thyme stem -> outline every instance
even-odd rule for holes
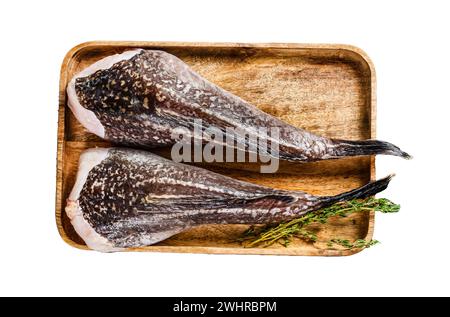
[[[286,246],[291,242],[292,238],[297,238],[313,242],[317,241],[317,236],[312,232],[308,231],[306,227],[313,223],[318,223],[322,224],[326,223],[329,218],[338,216],[345,217],[352,213],[368,211],[378,211],[384,213],[394,213],[400,211],[400,205],[396,204],[385,198],[375,198],[371,197],[364,199],[355,199],[337,203],[333,205],[295,219],[277,224],[268,225],[258,228],[251,226],[243,235],[239,240],[245,247],[254,247],[259,246],[266,247],[278,242]],[[362,239],[358,239],[353,242],[343,239],[336,239],[329,240],[327,245],[331,247],[335,244],[348,248],[367,248],[379,242],[375,240],[367,241]]]

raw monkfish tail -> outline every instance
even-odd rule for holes
[[[219,130],[227,140],[235,140],[231,142],[217,141],[219,145],[240,150],[239,144],[244,146],[246,152],[253,152],[273,158],[296,162],[310,162],[328,159],[336,159],[349,156],[384,154],[410,158],[409,155],[390,143],[375,140],[357,141],[335,140],[320,136],[291,125],[259,109],[254,105],[208,81],[175,56],[163,51],[137,49],[106,57],[93,64],[74,76],[67,86],[68,105],[79,122],[89,131],[116,144],[146,149],[171,146],[178,142],[177,136],[181,130],[191,139],[197,127],[204,132],[199,137],[203,143],[210,143],[212,134],[209,130]],[[270,143],[271,151],[266,148]]]
[[[376,140],[364,140],[360,141],[340,140],[334,139],[335,145],[334,149],[337,157],[355,156],[366,155],[379,155],[377,154],[398,156],[407,159],[413,158],[407,153],[403,151],[398,147],[388,142]]]
[[[87,150],[81,154],[75,183],[68,199],[65,211],[75,230],[91,249],[107,252],[120,251],[126,248],[150,245],[168,238],[183,231],[200,225],[221,224],[258,224],[288,221],[340,201],[356,198],[365,198],[386,188],[392,176],[373,182],[354,190],[334,196],[326,197],[315,196],[301,191],[281,190],[241,181],[200,168],[171,161],[148,152],[123,148],[97,148]]]

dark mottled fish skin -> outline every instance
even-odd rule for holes
[[[341,200],[366,197],[386,188],[390,178],[383,179],[360,188],[340,195],[328,197],[318,197],[299,191],[290,191],[278,190],[237,180],[199,168],[174,162],[144,151],[128,149],[113,148],[108,150],[106,158],[91,169],[81,190],[77,202],[84,220],[102,237],[115,248],[123,248],[136,247],[153,244],[189,228],[205,224],[255,224],[277,222],[289,220]]]
[[[76,95],[80,104],[94,113],[104,127],[104,138],[121,145],[131,145],[147,148],[172,145],[175,141],[171,137],[172,131],[177,127],[193,128],[193,119],[202,119],[204,128],[215,127],[225,131],[226,127],[239,128],[254,136],[257,127],[278,127],[280,131],[280,141],[271,140],[267,143],[277,142],[279,147],[279,158],[291,161],[314,161],[348,156],[382,154],[393,155],[409,158],[409,155],[390,143],[376,140],[358,141],[335,140],[322,137],[292,126],[258,109],[251,104],[207,81],[192,70],[178,58],[163,51],[149,50],[142,50],[131,58],[117,62],[110,68],[97,71],[88,76],[77,78],[75,82]],[[234,135],[234,140],[247,146],[249,141]],[[255,145],[260,154],[269,154]]]

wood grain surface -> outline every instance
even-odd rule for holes
[[[179,57],[201,75],[214,83],[252,103],[261,109],[291,124],[324,136],[352,140],[375,138],[375,75],[373,66],[364,52],[357,48],[343,45],[199,43],[127,42],[89,42],[77,46],[68,52],[62,64],[60,83],[57,164],[56,221],[60,235],[70,245],[78,248],[87,249],[83,242],[74,231],[64,211],[66,199],[74,183],[80,152],[87,148],[110,145],[89,132],[79,124],[66,105],[66,85],[73,75],[92,63],[106,56],[136,47],[164,50]],[[287,247],[278,244],[265,248],[245,248],[235,241],[247,227],[243,225],[213,225],[197,227],[155,245],[131,250],[138,251],[212,253],[239,254],[316,255],[351,255],[359,250],[329,249],[326,244],[331,238],[358,239],[370,239],[373,233],[374,213],[360,213],[344,218],[331,218],[327,224],[313,227],[318,236],[318,241],[314,243],[296,239]],[[275,174],[260,174],[258,164],[235,163],[200,165],[205,168],[242,180],[281,189],[297,189],[317,195],[332,195],[360,186],[375,178],[375,161],[373,157],[356,157],[346,159],[309,163],[295,163],[281,162],[279,172]],[[169,150],[161,149],[153,152],[169,158]]]

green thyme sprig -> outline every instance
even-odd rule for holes
[[[381,243],[377,240],[374,240],[374,239],[367,241],[363,239],[358,239],[353,242],[351,242],[347,239],[331,239],[327,244],[327,245],[330,249],[334,249],[334,245],[338,245],[348,250],[358,248],[356,249],[368,248],[375,245]]]
[[[384,213],[394,213],[400,211],[400,205],[396,204],[385,198],[375,198],[371,197],[366,199],[356,199],[337,203],[333,205],[305,215],[287,222],[283,222],[275,225],[270,225],[259,227],[250,227],[239,240],[245,247],[252,247],[259,246],[266,247],[275,243],[279,243],[285,246],[289,245],[293,238],[297,238],[308,241],[317,242],[317,235],[306,228],[309,224],[316,223],[325,224],[330,217],[345,217],[353,213],[367,211],[378,211]],[[328,242],[332,245],[337,244],[349,248],[361,248],[371,246],[379,242],[366,241],[361,239],[357,240],[352,243],[350,241],[341,239],[334,239]]]

